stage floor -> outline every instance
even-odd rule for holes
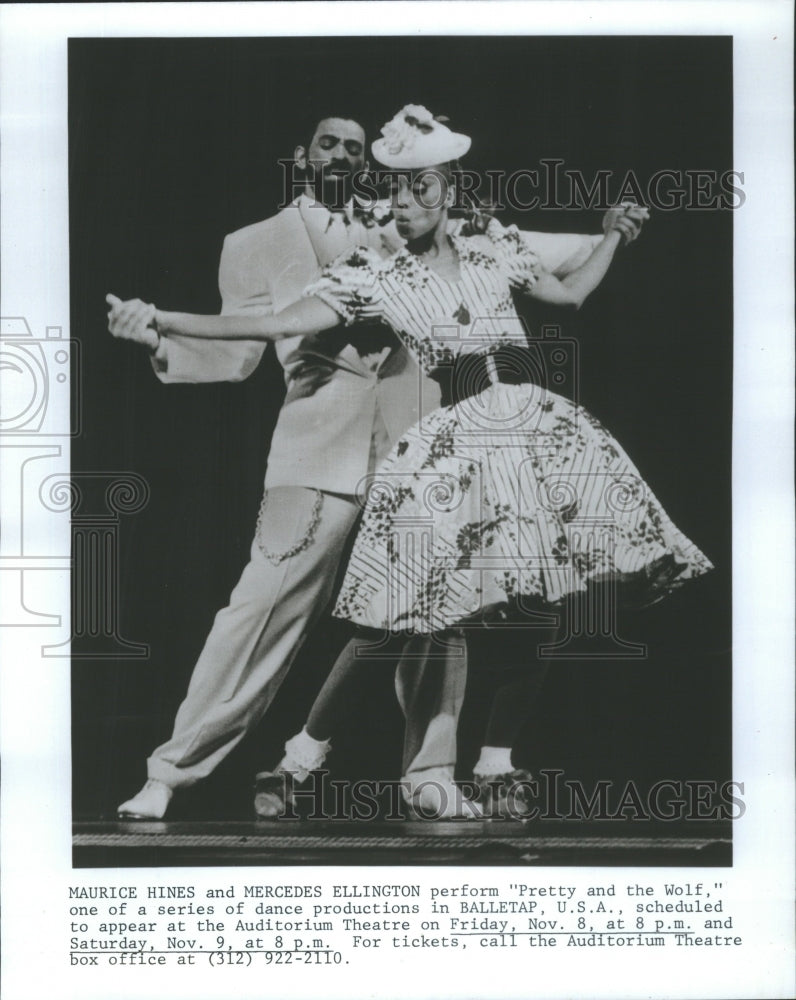
[[[303,865],[462,865],[617,866],[728,866],[732,864],[731,824],[700,822],[653,825],[581,820],[577,822],[460,821],[452,822],[308,820],[238,821],[155,822],[81,821],[73,825],[73,863],[76,868],[113,867]]]

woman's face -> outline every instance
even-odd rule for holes
[[[418,239],[435,228],[446,213],[449,202],[450,182],[442,171],[442,167],[430,167],[411,171],[406,174],[394,176],[391,180],[391,205],[399,235],[407,241]]]

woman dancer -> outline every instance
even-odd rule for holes
[[[398,172],[392,184],[392,209],[406,247],[386,261],[362,249],[327,267],[302,301],[275,316],[221,317],[151,311],[150,320],[161,334],[272,340],[321,332],[340,323],[376,319],[389,322],[428,373],[441,379],[448,403],[413,427],[395,447],[369,486],[364,516],[334,614],[382,634],[433,633],[444,642],[446,631],[504,609],[561,606],[571,597],[607,580],[632,590],[635,597],[655,598],[711,568],[705,556],[673,525],[615,439],[580,406],[541,387],[526,333],[512,303],[512,290],[551,304],[578,307],[602,280],[622,240],[633,238],[646,210],[634,207],[615,217],[609,231],[584,264],[561,281],[543,271],[515,228],[503,228],[492,219],[479,236],[449,236],[447,214],[455,199],[453,163],[470,148],[470,138],[453,132],[421,107],[409,105],[386,126],[372,150],[376,161]],[[300,779],[321,765],[365,662],[357,657],[355,638],[340,656],[316,701],[304,730],[286,743],[286,755],[276,772]],[[497,691],[475,776],[484,789],[487,812],[501,811],[501,779],[512,779],[511,746],[526,714],[535,682]],[[440,816],[464,813],[454,788],[434,790],[433,811]],[[589,534],[568,528],[596,520],[609,530]],[[282,802],[276,786],[262,790],[278,815]]]

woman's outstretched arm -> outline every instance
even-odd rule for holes
[[[229,316],[208,316],[177,312],[155,311],[155,322],[159,333],[163,335],[176,334],[189,337],[235,340],[239,339],[275,341],[294,336],[306,336],[337,326],[341,320],[338,314],[322,300],[312,297],[302,299],[275,315]]]
[[[642,222],[648,215],[647,209],[634,206],[621,215],[617,216],[611,227],[586,261],[578,268],[560,280],[547,273],[541,274],[535,284],[527,290],[531,297],[548,303],[573,306],[578,309],[588,296],[601,282],[609,268],[617,248],[623,241],[629,242],[637,236]]]
[[[313,297],[302,299],[275,315],[225,316],[163,311],[138,299],[124,302],[109,294],[105,300],[111,307],[109,314],[109,328],[114,335],[123,339],[142,340],[141,330],[151,330],[153,335],[166,336],[176,334],[187,337],[214,339],[275,341],[289,337],[310,335],[337,326],[341,319],[334,310],[320,299]]]

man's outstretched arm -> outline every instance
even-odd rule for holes
[[[226,341],[222,340],[201,340],[174,335],[161,337],[158,347],[151,355],[152,367],[158,379],[165,384],[204,383],[226,381],[237,382],[248,378],[258,366],[267,345],[263,341],[247,340]],[[221,315],[266,315],[273,312],[273,305],[265,278],[266,268],[262,256],[270,244],[262,240],[256,242],[253,249],[249,242],[243,246],[237,233],[225,238],[219,265],[219,289],[222,301]]]

